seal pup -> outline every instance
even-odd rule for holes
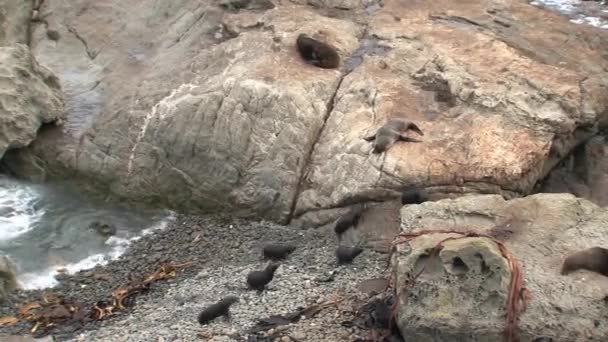
[[[561,270],[561,275],[566,275],[579,269],[583,269],[601,274],[608,277],[608,249],[600,247],[593,247],[576,252],[566,257]]]
[[[296,249],[296,245],[289,244],[271,243],[263,247],[263,255],[265,259],[279,260],[284,259]]]
[[[339,218],[335,223],[334,230],[339,240],[340,240],[343,234],[351,227],[356,228],[364,208],[363,204],[357,204],[351,208],[348,212]]]
[[[363,249],[357,246],[352,247],[344,246],[343,247],[342,245],[337,248],[336,253],[337,260],[339,265],[351,263],[354,259],[356,257],[363,252]]]
[[[265,286],[273,279],[275,271],[281,265],[277,263],[269,263],[265,269],[260,271],[261,270],[255,270],[249,273],[247,277],[247,283],[249,287],[256,290],[260,292],[264,290]]]
[[[373,153],[379,154],[387,150],[396,142],[400,140],[407,142],[420,142],[422,141],[403,135],[410,129],[423,137],[424,134],[416,124],[408,120],[400,118],[391,118],[373,134],[364,137],[363,139],[367,141],[374,141],[373,146]]]
[[[300,33],[296,40],[296,47],[301,57],[309,64],[326,69],[334,69],[338,67],[340,63],[340,58],[335,48],[321,41],[314,39],[303,33]]]
[[[401,205],[412,204],[420,204],[428,200],[428,193],[424,188],[420,188],[414,185],[406,187],[403,191],[401,195]]]
[[[204,325],[217,318],[218,317],[223,316],[227,319],[231,318],[229,310],[231,305],[239,301],[239,298],[235,296],[227,296],[220,300],[216,303],[209,306],[202,310],[197,319],[200,324]]]

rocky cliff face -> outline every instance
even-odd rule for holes
[[[20,175],[40,178],[69,175],[128,199],[158,203],[175,208],[213,210],[229,208],[281,222],[314,220],[319,210],[340,207],[361,200],[388,200],[405,184],[420,183],[436,194],[479,192],[511,196],[530,193],[536,183],[578,144],[594,134],[608,112],[608,35],[600,29],[569,23],[567,19],[516,0],[498,2],[410,1],[322,1],[317,3],[252,1],[243,9],[228,2],[136,0],[128,4],[118,1],[96,2],[80,0],[68,3],[45,1],[40,9],[41,22],[31,27],[31,48],[37,59],[59,76],[66,98],[66,124],[61,128],[45,129],[29,148],[8,154],[4,162]],[[422,143],[398,143],[383,155],[370,154],[371,144],[361,139],[392,117],[408,117],[423,129]],[[301,31],[334,44],[343,60],[340,70],[318,68],[302,62],[293,44]]]

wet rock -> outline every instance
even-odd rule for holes
[[[553,341],[570,341],[583,337],[587,340],[602,339],[608,332],[608,326],[596,326],[595,321],[602,318],[606,310],[602,299],[606,295],[605,277],[588,271],[578,271],[568,275],[559,275],[564,258],[574,252],[595,246],[607,246],[608,236],[605,227],[608,222],[608,210],[568,194],[539,194],[508,201],[497,195],[473,195],[454,200],[445,200],[404,207],[401,211],[401,231],[412,233],[437,229],[486,234],[497,237],[523,268],[523,285],[529,292],[527,307],[517,320],[520,328],[515,330],[521,341],[531,341],[540,336],[555,336],[553,327],[560,326],[560,334]],[[403,335],[414,340],[429,341],[447,340],[454,341],[486,341],[492,339],[501,340],[506,326],[506,303],[513,272],[496,242],[488,237],[464,237],[458,233],[437,232],[423,235],[398,246],[393,258],[393,268],[399,301],[397,323]],[[442,241],[443,248],[436,253],[431,252]],[[406,285],[420,271],[420,275],[410,286]]]
[[[0,87],[0,117],[2,124],[0,124],[0,159],[8,149],[21,148],[30,144],[34,139],[39,128],[44,124],[59,121],[63,114],[63,103],[60,85],[56,76],[48,69],[37,62],[26,45],[18,44],[10,47],[0,47],[0,71],[3,81]]]

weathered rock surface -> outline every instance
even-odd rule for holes
[[[440,194],[472,192],[501,193],[510,196],[529,193],[538,180],[577,144],[596,132],[596,124],[606,117],[608,105],[608,34],[600,29],[569,23],[567,19],[516,0],[497,3],[480,1],[456,2],[384,1],[382,9],[366,1],[327,1],[314,4],[336,8],[356,8],[330,18],[324,10],[292,2],[226,12],[215,3],[187,0],[164,2],[141,0],[129,3],[110,1],[101,3],[83,0],[72,2],[45,2],[40,10],[47,23],[33,27],[32,48],[37,58],[59,75],[66,94],[67,123],[64,128],[45,130],[29,149],[9,154],[4,161],[21,176],[50,177],[80,177],[84,183],[106,189],[119,196],[179,208],[211,210],[233,208],[282,222],[307,214],[364,200],[385,200],[404,184],[419,183]],[[393,116],[406,116],[416,121],[425,133],[422,143],[397,143],[384,155],[370,155],[371,145],[360,138]],[[341,70],[324,70],[302,63],[292,43],[301,31],[322,37],[337,48],[345,64]],[[48,29],[57,33],[58,40],[49,38]]]
[[[38,64],[30,52],[27,46],[22,44],[17,44],[10,47],[0,47],[0,159],[8,149],[23,148],[33,141],[39,128],[45,123],[55,122],[63,116],[63,101],[59,81],[50,70]]]
[[[4,298],[9,292],[14,290],[19,287],[16,277],[16,267],[12,260],[5,255],[0,255],[0,300],[4,300]]]
[[[29,40],[29,23],[34,5],[35,1],[9,0],[0,0],[0,46],[10,46],[14,44],[28,44]]]
[[[417,232],[427,230],[452,230],[494,234],[515,257],[523,268],[524,287],[529,290],[530,298],[527,309],[520,317],[519,325],[521,342],[535,341],[542,336],[555,341],[601,341],[608,335],[604,297],[608,294],[608,277],[582,270],[566,276],[560,275],[561,266],[565,257],[571,253],[594,246],[608,246],[608,211],[592,203],[569,194],[540,194],[507,201],[496,195],[472,195],[453,200],[444,200],[402,207],[401,226],[403,232]],[[397,321],[403,335],[415,341],[482,341],[501,340],[505,325],[505,308],[511,272],[496,243],[487,238],[466,238],[446,241],[438,255],[430,256],[430,250],[445,238],[462,236],[451,233],[434,233],[421,236],[399,246],[393,258],[399,301]],[[424,266],[425,270],[408,289],[406,282]]]

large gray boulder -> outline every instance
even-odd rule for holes
[[[393,198],[403,184],[420,183],[436,194],[499,193],[509,197],[527,194],[575,146],[597,132],[597,124],[608,114],[607,32],[584,25],[575,25],[563,17],[516,0],[509,0],[500,5],[485,1],[384,1],[381,8],[368,1],[347,1],[278,2],[271,6],[226,11],[211,1],[186,0],[168,1],[145,0],[127,5],[119,0],[98,1],[44,1],[40,15],[46,22],[33,26],[31,47],[36,57],[60,77],[66,96],[66,126],[44,131],[30,148],[8,154],[4,162],[20,176],[41,179],[66,177],[125,198],[188,210],[226,210],[246,214],[256,214],[275,221],[325,222],[324,211],[363,201]],[[388,117],[406,116],[417,122],[424,132],[423,143],[398,143],[383,155],[370,155],[371,145],[361,137],[377,129]],[[300,31],[335,44],[345,66],[339,70],[320,69],[304,63],[293,46]],[[325,7],[353,9],[347,12],[326,11]]]
[[[398,298],[397,323],[403,335],[414,341],[501,341],[506,323],[506,305],[512,273],[508,263],[495,240],[483,237],[465,237],[457,233],[436,232],[442,230],[490,234],[500,241],[523,268],[523,286],[529,291],[528,307],[518,319],[520,342],[540,341],[541,336],[551,341],[601,341],[608,335],[608,325],[604,324],[606,315],[606,305],[604,299],[608,294],[608,277],[582,269],[566,276],[560,274],[563,259],[569,254],[595,246],[608,247],[608,210],[569,194],[539,194],[508,201],[497,195],[472,195],[453,200],[444,200],[403,207],[401,211],[401,228],[403,233],[430,232],[413,239],[408,243],[398,244],[392,260]],[[460,238],[443,241],[443,247],[438,254],[431,253],[431,249],[446,238]],[[412,283],[413,276],[422,270],[425,265],[424,272]]]
[[[43,124],[60,121],[63,114],[63,103],[59,79],[47,68],[38,64],[27,46],[22,44],[16,44],[9,47],[0,47],[0,100],[0,160],[7,150],[26,147],[34,140],[39,129]]]

